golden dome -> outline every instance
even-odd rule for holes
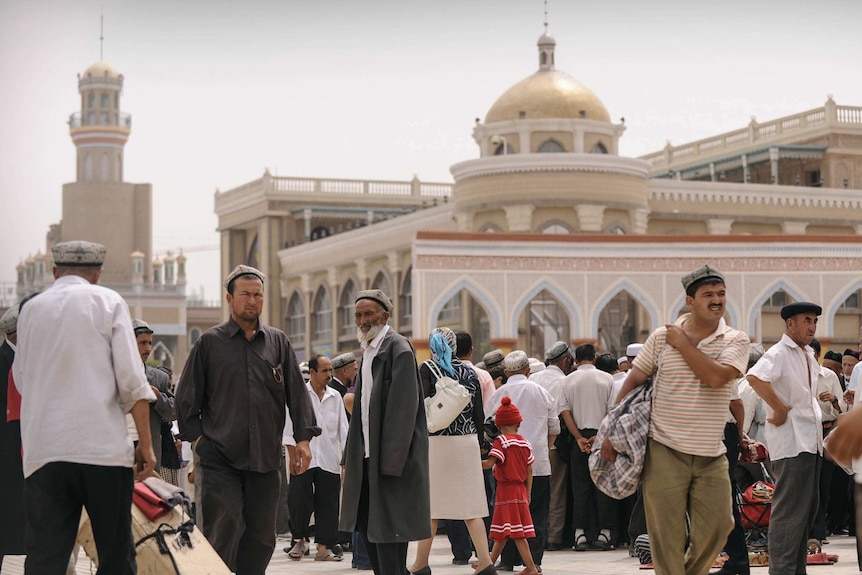
[[[81,77],[86,78],[103,78],[118,79],[123,76],[104,61],[100,61],[87,68]]]
[[[485,120],[485,124],[518,119],[549,119],[564,118],[585,119],[610,122],[610,116],[604,105],[592,91],[567,74],[553,69],[539,71],[515,84],[500,96],[487,113]]]

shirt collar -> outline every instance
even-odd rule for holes
[[[228,334],[231,338],[235,337],[238,333],[242,333],[244,338],[245,334],[243,329],[239,325],[231,316],[228,320]],[[263,338],[264,334],[261,329],[261,325],[258,319],[257,328],[255,332],[254,338],[258,337],[259,333]]]
[[[723,317],[719,319],[717,329],[711,334],[703,339],[698,343],[698,347],[703,344],[707,344],[720,337],[721,337],[730,329],[727,325]],[[681,327],[690,317],[691,313],[687,313],[680,316],[674,324]]]
[[[583,363],[585,364],[578,365],[577,368],[578,371],[583,370],[595,370],[596,368],[595,364],[591,363]]]
[[[5,340],[5,341],[7,345],[11,348],[13,352],[17,353],[17,346],[14,344],[8,339]]]
[[[785,333],[783,333],[780,342],[787,346],[791,348],[797,348],[802,349],[804,352],[808,346],[802,347],[800,346],[794,341]]]
[[[381,341],[388,331],[389,329],[388,323],[381,328],[378,334],[374,337],[370,343],[363,342],[362,350],[363,350],[369,347],[376,349],[379,347]]]

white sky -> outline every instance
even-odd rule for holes
[[[121,109],[133,115],[132,133],[125,154],[125,180],[154,185],[154,248],[158,254],[184,246],[189,257],[189,290],[220,298],[214,190],[231,188],[259,177],[268,166],[274,174],[312,177],[411,180],[452,182],[448,166],[479,155],[470,135],[475,117],[483,118],[500,93],[538,68],[536,41],[543,30],[542,0],[201,0],[133,2],[129,0],[0,0],[0,281],[15,281],[15,264],[43,247],[46,230],[61,218],[61,185],[75,178],[75,153],[65,120],[78,109],[77,75],[99,59],[99,13],[105,16],[104,59],[126,77]],[[846,0],[782,0],[695,2],[690,0],[626,1],[551,0],[549,10],[550,32],[557,40],[556,66],[589,87],[601,98],[615,121],[624,115],[628,129],[620,144],[622,155],[634,156],[658,150],[669,140],[677,144],[745,126],[753,115],[762,121],[822,106],[830,92],[839,104],[861,105],[862,2]]]

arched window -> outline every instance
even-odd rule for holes
[[[564,153],[565,150],[561,144],[554,140],[547,140],[539,147],[538,152],[541,153]]]
[[[109,158],[107,153],[103,153],[101,159],[101,167],[100,182],[109,182],[110,167],[110,163]]]
[[[313,229],[310,236],[310,240],[313,241],[321,239],[327,237],[331,234],[329,228],[322,226],[318,226]]]
[[[91,154],[87,153],[85,156],[84,165],[84,181],[93,181],[93,162]]]
[[[552,223],[541,229],[541,233],[546,234],[566,234],[571,233],[569,229],[563,225],[559,223]]]
[[[785,322],[781,319],[780,314],[781,308],[796,300],[788,292],[783,289],[779,289],[772,293],[763,301],[760,311],[760,324],[761,342],[768,346],[780,340],[785,329]]]
[[[351,278],[344,286],[341,293],[340,302],[338,312],[339,338],[340,340],[352,338],[355,333],[354,308],[357,289],[355,284]]]
[[[506,143],[500,143],[496,148],[493,155],[507,155],[513,153],[511,147]]]
[[[305,343],[306,319],[302,298],[299,293],[294,292],[289,301],[287,310],[286,327],[286,332],[289,338],[295,347],[303,347]]]
[[[375,278],[371,287],[373,289],[379,289],[384,292],[387,296],[391,297],[392,295],[391,285],[387,276],[381,271],[375,276]]]
[[[547,290],[541,290],[527,305],[521,314],[518,325],[518,345],[528,353],[530,357],[543,358],[545,350],[556,341],[570,341],[570,326],[568,314],[564,306]]]
[[[401,289],[399,296],[399,332],[407,337],[412,336],[412,267],[407,270],[404,276]]]
[[[468,290],[462,288],[444,305],[431,327],[449,327],[454,330],[462,330],[470,334],[473,341],[474,357],[480,358],[488,351],[492,349],[490,342],[490,323],[487,312],[484,308]]]
[[[314,298],[312,321],[312,339],[314,343],[319,342],[323,344],[331,344],[332,334],[332,313],[331,302],[329,292],[325,286],[320,286]]]
[[[600,312],[598,332],[598,342],[601,347],[616,356],[624,355],[627,345],[644,341],[649,332],[649,318],[643,306],[626,290],[622,290],[613,297]]]
[[[590,151],[590,153],[597,154],[607,154],[608,152],[607,148],[605,146],[602,142],[599,142],[594,145]]]
[[[479,231],[485,233],[499,233],[503,230],[497,225],[493,223],[489,223],[482,226]]]

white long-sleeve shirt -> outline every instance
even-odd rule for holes
[[[309,397],[316,418],[317,424],[321,429],[321,435],[312,438],[309,445],[312,456],[310,467],[317,467],[330,473],[341,474],[341,459],[347,436],[348,426],[343,400],[339,392],[327,385],[322,400],[316,393],[310,383],[306,383]],[[297,445],[293,436],[293,427],[288,415],[283,434],[283,445],[293,446]]]
[[[21,425],[24,477],[29,476],[47,463],[59,461],[105,466],[134,467],[134,453],[132,441],[127,430],[125,416],[138,400],[154,401],[155,397],[143,372],[127,305],[117,292],[88,282],[76,275],[57,278],[52,287],[30,300],[23,308],[18,323],[18,353],[13,366],[15,381],[22,397]]]

